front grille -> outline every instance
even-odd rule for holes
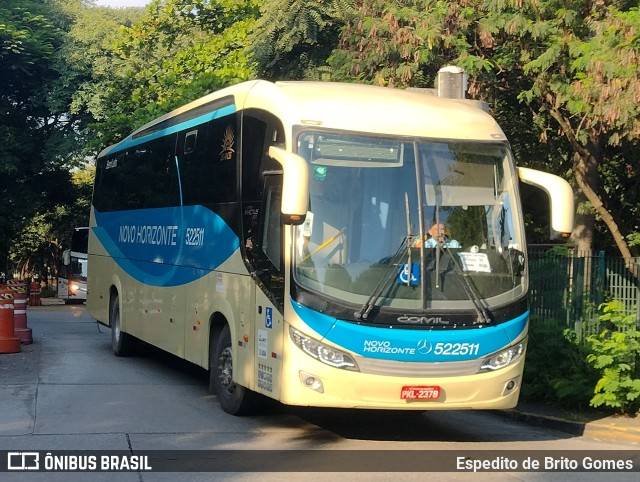
[[[376,375],[406,377],[449,377],[474,374],[478,372],[484,358],[472,360],[444,362],[405,362],[358,357],[357,356],[356,361],[361,372]]]

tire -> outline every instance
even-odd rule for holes
[[[119,301],[119,297],[117,294],[113,296],[112,295],[109,312],[109,319],[111,328],[112,348],[115,355],[119,357],[124,357],[130,355],[132,351],[133,340],[131,336],[121,330],[120,310]]]
[[[210,377],[210,390],[217,395],[221,408],[227,413],[238,416],[246,415],[254,411],[256,407],[257,394],[242,386],[237,384],[233,380],[233,347],[229,328],[226,324],[215,339],[210,341],[213,343],[213,349],[209,361],[210,369],[209,373]]]

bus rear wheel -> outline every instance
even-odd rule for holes
[[[121,330],[121,326],[119,300],[119,297],[116,293],[111,300],[109,312],[109,320],[111,328],[112,349],[115,355],[119,357],[127,356],[131,354],[132,350],[133,341],[131,336]]]
[[[210,366],[210,386],[213,392],[217,395],[219,403],[224,411],[232,415],[245,415],[252,412],[255,408],[257,394],[238,384],[233,381],[233,352],[232,341],[228,325],[226,324],[217,337],[209,364]]]

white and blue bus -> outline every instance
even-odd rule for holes
[[[245,414],[264,396],[292,405],[389,409],[493,409],[515,407],[521,386],[528,326],[526,249],[518,179],[544,188],[551,196],[551,229],[559,233],[572,231],[573,197],[568,183],[552,175],[515,167],[507,139],[495,120],[476,102],[389,88],[353,84],[248,81],[208,95],[147,124],[98,156],[90,220],[88,310],[100,322],[111,327],[113,352],[126,356],[138,338],[209,370],[211,387],[226,413]]]
[[[87,265],[88,237],[89,227],[78,227],[73,230],[70,248],[64,250],[57,280],[57,292],[58,298],[64,300],[65,304],[74,303],[81,303],[86,301],[87,295]]]

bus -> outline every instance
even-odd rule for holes
[[[78,227],[73,230],[70,248],[63,251],[62,264],[59,269],[57,285],[58,298],[64,300],[65,304],[74,303],[81,303],[86,301],[87,297],[87,265],[88,239],[89,227]]]
[[[225,412],[239,416],[257,410],[264,397],[297,406],[414,410],[510,408],[516,406],[522,382],[529,316],[527,255],[518,180],[543,188],[550,196],[550,227],[552,234],[569,233],[573,225],[573,194],[565,180],[543,172],[516,167],[505,134],[481,103],[414,91],[347,83],[252,80],[222,89],[156,119],[99,153],[90,216],[88,310],[100,323],[111,327],[114,355],[127,356],[141,340],[208,370],[210,389]],[[444,225],[433,246],[427,242],[432,224]],[[444,237],[456,240],[454,248]]]

